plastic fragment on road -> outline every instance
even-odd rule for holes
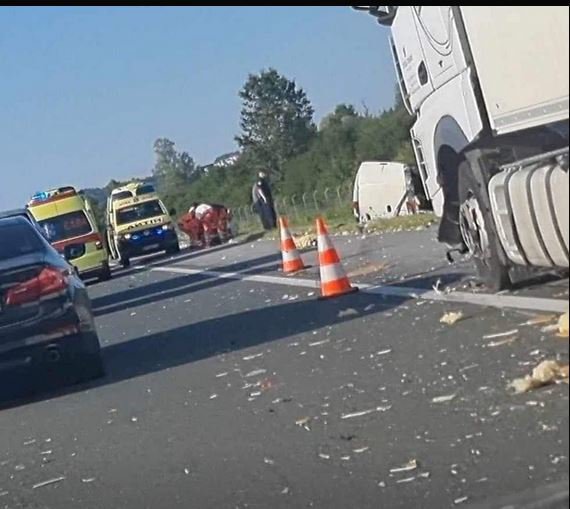
[[[260,375],[265,374],[267,370],[265,369],[258,369],[250,372],[245,375],[246,378],[253,377]]]
[[[461,504],[465,502],[470,498],[466,496],[465,496],[463,497],[458,498],[453,501],[454,504],[457,505]]]
[[[81,481],[86,484],[94,482],[97,479],[93,477],[89,478],[82,478]]]
[[[463,312],[459,311],[455,312],[446,312],[440,319],[440,323],[443,323],[449,325],[453,325],[462,319],[464,316]]]
[[[311,419],[311,418],[307,416],[296,420],[295,423],[297,426],[302,427],[308,431],[310,431],[310,429],[308,425]]]
[[[432,398],[432,402],[435,403],[443,403],[451,401],[456,398],[456,394],[455,393],[453,394],[440,396]]]
[[[556,319],[558,315],[550,314],[545,314],[541,315],[538,315],[531,318],[525,322],[519,325],[524,326],[541,325],[543,324],[550,323]]]
[[[54,484],[61,482],[66,479],[65,475],[60,477],[54,478],[49,480],[38,483],[33,485],[31,489],[36,489],[45,487]]]
[[[353,449],[353,452],[356,454],[360,454],[369,450],[369,447],[365,446],[357,449]]]
[[[568,380],[569,370],[568,365],[561,365],[557,362],[552,360],[544,360],[534,368],[531,374],[524,377],[513,380],[508,387],[514,390],[515,394],[525,393],[531,390],[556,383],[563,380]]]
[[[264,459],[264,463],[270,465],[274,465],[275,461],[273,459],[266,457]]]
[[[261,353],[254,354],[243,357],[244,362],[245,361],[250,360],[264,356],[263,355],[262,351]]]
[[[344,310],[340,310],[338,313],[338,318],[343,318],[353,316],[355,316],[359,314],[357,310],[353,308],[348,308]]]
[[[563,314],[559,317],[558,324],[558,335],[561,337],[569,338],[569,313],[567,312]]]
[[[494,334],[483,335],[483,339],[494,339],[513,336],[519,332],[519,329],[513,329],[508,331]]]
[[[390,409],[391,409],[391,405],[387,406],[380,406],[370,409],[346,414],[342,414],[341,417],[342,420],[360,417],[363,416],[377,412],[384,412]]]
[[[403,466],[390,469],[390,473],[398,473],[412,471],[417,469],[418,467],[418,463],[416,459],[412,459],[405,464]]]

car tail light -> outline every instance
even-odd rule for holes
[[[6,294],[5,302],[7,306],[15,306],[36,301],[40,299],[54,294],[58,294],[66,289],[68,282],[67,277],[70,273],[66,270],[63,270],[52,267],[45,267],[37,276],[32,279],[23,282],[9,289]]]

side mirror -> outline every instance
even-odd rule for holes
[[[172,216],[176,216],[177,212],[178,211],[174,208],[171,208],[169,211],[169,215]]]
[[[71,244],[66,246],[65,247],[63,253],[63,257],[68,261],[81,257],[85,254],[85,244]]]

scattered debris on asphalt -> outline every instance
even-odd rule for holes
[[[457,505],[461,504],[465,502],[470,498],[466,496],[465,496],[463,497],[458,498],[453,501],[455,505]]]
[[[390,409],[391,405],[389,406],[379,406],[375,408],[370,409],[341,415],[341,419],[346,420],[344,419],[349,419],[364,416],[372,413],[379,412],[384,412]]]
[[[55,478],[42,482],[38,483],[32,486],[32,489],[36,489],[44,487],[61,482],[66,479],[65,475],[60,477]]]
[[[356,454],[360,454],[369,450],[369,448],[367,445],[366,447],[362,447],[357,449],[353,449],[353,452]]]
[[[568,380],[568,365],[561,365],[557,362],[552,360],[544,360],[534,368],[531,375],[527,375],[523,378],[519,378],[514,380],[509,384],[509,388],[512,388],[516,394],[524,393],[534,389],[536,389],[546,385],[550,385],[562,380]]]
[[[263,356],[263,355],[262,351],[261,353],[254,354],[243,357],[243,360],[246,361],[261,357]]]
[[[416,459],[412,459],[405,464],[403,466],[390,469],[390,473],[398,473],[412,471],[417,469],[419,465]]]
[[[456,323],[461,320],[464,316],[463,312],[459,311],[457,312],[446,312],[440,319],[440,323],[444,323],[448,325],[452,325]]]
[[[521,324],[523,326],[541,325],[543,324],[550,323],[557,318],[557,316],[553,314],[546,314],[544,315],[538,315],[532,318]]]
[[[307,416],[296,420],[295,423],[296,425],[304,428],[305,430],[310,431],[310,427],[308,425],[311,419],[311,418]]]
[[[357,310],[353,308],[347,308],[347,309],[339,311],[338,314],[338,318],[343,318],[353,316],[355,316],[359,314]]]
[[[569,313],[567,312],[560,316],[558,323],[558,335],[561,337],[569,338]]]
[[[93,477],[91,478],[82,478],[82,483],[86,483],[86,484],[94,482],[97,479]]]
[[[483,335],[483,339],[494,339],[513,336],[519,332],[519,329],[513,329],[508,331],[494,334]]]
[[[266,373],[267,370],[265,369],[256,369],[246,374],[245,377],[246,378],[258,376]]]
[[[438,397],[434,397],[432,400],[433,403],[442,403],[452,401],[456,396],[455,392],[454,394],[440,396]]]

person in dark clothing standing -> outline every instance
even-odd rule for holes
[[[276,228],[277,220],[271,189],[265,173],[259,171],[258,178],[252,188],[252,199],[255,212],[259,214],[264,230],[270,230]]]

